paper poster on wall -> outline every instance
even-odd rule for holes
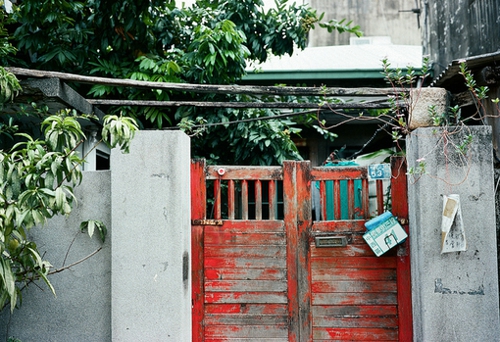
[[[451,194],[447,196],[443,196],[443,206],[441,230],[442,231],[441,242],[441,253],[445,253],[466,251],[467,247],[460,203],[460,196],[457,194]]]

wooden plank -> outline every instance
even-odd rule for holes
[[[286,280],[209,280],[205,282],[205,292],[242,292],[246,291],[251,292],[267,292],[271,290],[277,292],[286,292],[287,288]]]
[[[65,81],[93,84],[98,84],[114,86],[136,87],[150,89],[166,89],[174,91],[202,93],[217,94],[229,94],[278,95],[323,96],[332,96],[336,97],[349,96],[375,96],[400,95],[404,89],[380,88],[360,87],[362,88],[302,87],[261,86],[224,85],[204,84],[194,84],[163,82],[142,81],[127,79],[122,79],[82,75],[52,71],[38,70],[14,67],[7,68],[7,70],[13,73],[17,76],[21,76],[45,78],[58,78]]]
[[[372,340],[378,341],[382,340],[391,341],[398,341],[398,331],[395,329],[371,328],[322,328],[318,327],[314,329],[314,340],[319,339],[355,341],[374,341]]]
[[[366,167],[341,166],[333,168],[331,167],[313,167],[311,170],[311,180],[315,181],[324,180],[338,180],[361,179],[368,179],[368,172]]]
[[[376,187],[377,205],[377,209],[378,215],[381,215],[384,211],[384,200],[383,185],[383,181],[381,180],[376,180]]]
[[[334,190],[333,194],[334,198],[333,202],[335,207],[334,208],[334,220],[339,220],[341,219],[342,205],[341,195],[340,186],[340,181],[335,179],[334,183],[334,187],[333,185]],[[326,215],[325,218],[327,217]]]
[[[288,309],[286,304],[250,304],[245,303],[241,304],[207,304],[205,307],[205,313],[208,314],[231,314],[229,313],[236,314],[261,315],[287,315],[287,311]]]
[[[338,257],[346,257],[353,256],[366,257],[370,257],[374,256],[374,253],[370,247],[366,243],[362,244],[355,245],[349,244],[343,247],[324,247],[316,248],[314,244],[311,244],[311,248],[312,258],[321,257],[329,257],[333,258]],[[337,235],[342,237],[342,234]]]
[[[324,232],[335,232],[342,233],[340,232],[362,233],[366,232],[366,227],[364,226],[365,220],[340,220],[336,221],[313,221],[312,231],[315,233]],[[340,210],[338,213],[339,217],[341,213]]]
[[[270,337],[264,338],[229,338],[225,337],[223,338],[205,338],[205,342],[288,342],[288,338],[287,337],[277,338],[268,338]]]
[[[396,316],[392,317],[369,317],[347,318],[342,318],[327,316],[317,316],[315,315],[313,319],[313,326],[316,327],[346,328],[392,328],[397,330],[398,324],[398,320]]]
[[[279,280],[286,279],[286,269],[282,268],[269,268],[268,267],[264,268],[205,268],[205,280],[217,280],[215,279],[224,280],[238,280],[243,279],[266,280]]]
[[[299,315],[299,341],[312,341],[312,333],[311,290],[311,252],[309,246],[309,240],[311,236],[312,218],[311,186],[310,177],[310,162],[297,162],[296,175],[296,184],[297,190],[296,194],[297,214],[298,254],[297,272]]]
[[[316,305],[312,307],[314,316],[342,317],[359,317],[380,316],[387,317],[392,316],[397,317],[397,305],[364,306],[366,305],[351,306],[347,305],[337,306],[320,305]]]
[[[286,245],[285,234],[280,232],[261,232],[255,233],[241,232],[237,232],[231,233],[229,232],[217,233],[206,231],[204,236],[206,245],[244,245],[249,246],[272,245]]]
[[[235,218],[235,184],[234,180],[229,180],[228,183],[228,219],[230,220],[234,220]]]
[[[241,197],[242,209],[241,207],[242,213],[242,219],[244,220],[248,220],[249,216],[248,209],[248,182],[244,179],[241,183]]]
[[[221,166],[207,166],[207,171],[206,176],[208,180],[222,179],[223,180],[260,180],[283,180],[283,174],[282,167],[276,166],[233,166],[223,165]],[[224,170],[224,174],[220,175],[219,172],[220,169]]]
[[[192,336],[193,342],[202,342],[204,333],[203,321],[204,315],[204,289],[203,285],[204,277],[203,226],[191,226],[191,247],[192,251],[191,255],[192,299],[193,304],[192,311]],[[206,200],[205,169],[205,160],[191,161],[191,219],[206,219]]]
[[[254,220],[237,220],[233,221],[227,220],[223,220],[223,226],[206,226],[205,229],[206,232],[244,232],[248,231],[255,232],[284,232],[284,225],[283,221],[261,221],[257,222]]]
[[[397,274],[396,273],[396,269],[378,269],[356,268],[334,268],[320,269],[316,268],[312,270],[312,277],[313,281],[328,281],[326,280],[335,281],[342,280],[373,281],[396,281]]]
[[[397,305],[397,293],[312,293],[313,305],[384,305]]]
[[[351,220],[355,219],[354,218],[354,206],[355,202],[354,191],[354,181],[353,179],[349,179],[348,181],[347,179],[348,197],[348,218]]]
[[[205,319],[204,321],[205,325],[236,325],[240,326],[249,325],[261,325],[280,324],[282,325],[287,323],[287,315],[249,315],[227,314],[205,314]]]
[[[221,208],[222,204],[221,197],[221,189],[222,185],[220,180],[216,179],[214,182],[214,219],[221,219]]]
[[[412,288],[411,279],[410,250],[410,242],[411,236],[403,243],[397,247],[397,274],[398,296],[399,337],[400,341],[413,341],[412,302],[411,291],[407,290]],[[405,158],[391,158],[392,168],[391,188],[392,200],[392,212],[403,224],[405,230],[409,235],[408,216],[408,191],[407,186],[406,163]]]
[[[262,220],[262,185],[260,180],[255,180],[254,184],[255,194],[255,219],[258,220]]]
[[[233,292],[229,293],[219,292],[205,292],[205,303],[209,304],[218,303],[224,304],[229,303],[244,303],[246,304],[255,303],[259,304],[266,303],[282,304],[287,303],[287,298],[286,293],[282,292]]]
[[[208,258],[205,258],[204,263],[205,268],[256,268],[260,269],[265,268],[286,268],[286,259],[266,258],[262,258],[258,259],[252,258],[217,258],[212,257]]]
[[[396,258],[392,257],[373,257],[341,257],[333,259],[331,258],[314,258],[312,261],[312,269],[331,268],[396,268]]]
[[[269,214],[269,220],[276,220],[277,216],[277,206],[276,208],[277,202],[276,181],[271,179],[268,183],[268,204],[269,210],[268,208]]]
[[[326,220],[327,216],[326,203],[327,203],[326,198],[326,186],[324,181],[320,181],[320,200],[321,216],[322,220]]]
[[[283,188],[284,216],[286,236],[287,256],[286,262],[288,287],[287,295],[288,309],[288,320],[289,324],[288,335],[289,342],[299,342],[300,340],[298,284],[298,242],[297,214],[298,206],[297,200],[296,173],[296,162],[285,161],[283,164]]]
[[[328,293],[345,292],[355,293],[359,292],[362,293],[366,293],[391,292],[396,293],[397,289],[396,281],[358,281],[360,280],[348,281],[343,280],[341,281],[314,281],[312,284],[312,289],[313,293]]]
[[[223,338],[266,338],[264,339],[273,338],[286,338],[288,331],[286,324],[277,324],[273,325],[246,325],[242,326],[212,325],[207,327],[205,333],[205,338],[212,338],[216,337]]]
[[[211,246],[205,249],[205,257],[224,257],[229,258],[242,257],[247,258],[251,257],[256,258],[272,257],[277,258],[286,258],[286,246],[276,245],[246,246],[237,245],[237,246],[229,245],[221,245],[216,247],[215,246]]]
[[[362,201],[363,215],[362,215],[365,220],[367,220],[370,218],[369,199],[369,184],[368,179],[363,179],[362,182]]]

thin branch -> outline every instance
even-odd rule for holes
[[[103,249],[100,247],[92,253],[81,259],[69,265],[56,269],[47,273],[50,275],[58,273],[77,265],[85,261],[93,256]]]

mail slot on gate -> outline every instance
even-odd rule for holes
[[[320,237],[315,237],[315,245],[317,248],[320,247],[343,247],[347,245],[347,238],[344,236],[322,236]]]

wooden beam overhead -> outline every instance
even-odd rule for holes
[[[63,81],[91,84],[99,84],[103,85],[153,89],[159,89],[182,92],[199,93],[226,94],[265,95],[287,96],[285,95],[308,96],[339,97],[354,97],[394,96],[398,96],[406,90],[390,88],[341,88],[319,87],[296,87],[274,86],[252,86],[230,85],[196,84],[157,82],[139,81],[135,80],[88,76],[51,71],[36,70],[13,67],[7,68],[7,70],[13,73],[17,76],[41,78],[57,78]]]

